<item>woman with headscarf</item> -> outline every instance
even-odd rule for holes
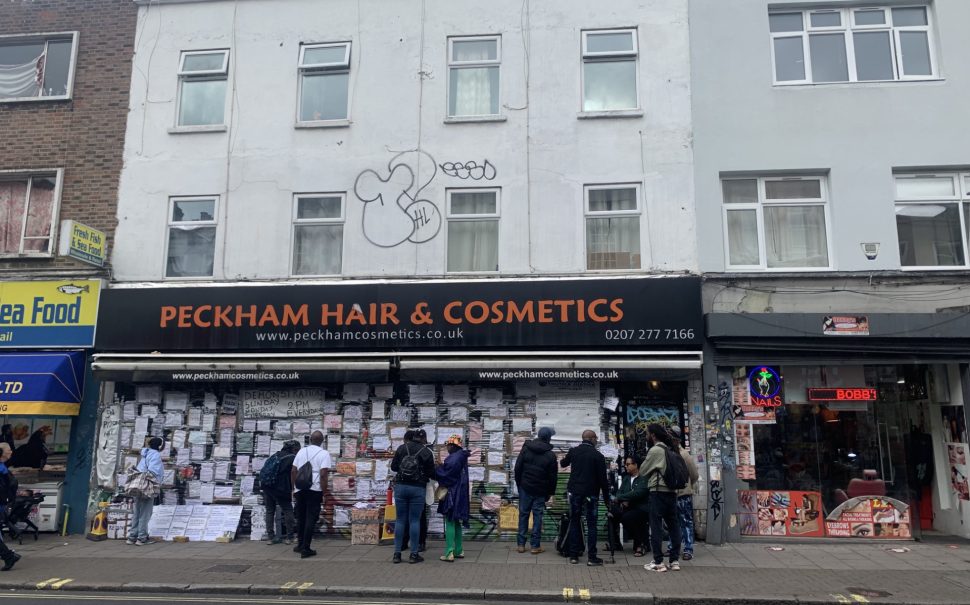
[[[45,442],[46,436],[44,429],[37,429],[30,437],[28,442],[18,447],[15,451],[8,464],[9,467],[25,467],[42,469],[46,464],[49,452]]]
[[[439,489],[446,488],[448,492],[439,500],[438,512],[444,516],[446,547],[445,554],[439,558],[443,561],[452,562],[457,558],[463,558],[462,535],[462,527],[468,527],[470,503],[468,469],[469,452],[462,448],[462,438],[458,435],[452,435],[445,442],[449,454],[442,465],[436,469],[436,477],[439,483]]]

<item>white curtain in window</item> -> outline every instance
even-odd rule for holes
[[[342,237],[343,227],[339,225],[298,225],[295,230],[295,237],[293,271],[297,275],[332,275],[341,273],[342,257]]]
[[[764,209],[767,260],[768,268],[803,267],[828,267],[827,247],[824,206],[769,206]]]
[[[452,272],[459,271],[477,272],[498,270],[498,220],[456,221],[452,220],[448,225],[448,271]]]
[[[0,253],[20,253],[20,241],[23,225],[23,217],[26,203],[27,181],[18,181],[0,182]]]
[[[0,65],[0,98],[13,98],[34,97],[39,95],[43,78],[44,54],[21,65]]]
[[[216,228],[210,226],[204,227],[170,226],[167,271],[167,277],[190,277],[209,276],[213,275]]]
[[[729,248],[729,265],[760,265],[760,255],[758,243],[757,217],[754,209],[749,210],[731,210],[727,212],[727,217]]]
[[[626,269],[638,269],[641,265],[639,217],[616,218],[588,218],[586,222],[587,268],[591,270]]]
[[[451,75],[452,80],[453,110],[452,115],[488,115],[494,113],[492,94],[492,70],[497,71],[497,67],[468,67],[464,68],[452,68]],[[478,61],[494,59],[491,46],[487,44],[455,44],[454,49],[454,59],[458,61]]]

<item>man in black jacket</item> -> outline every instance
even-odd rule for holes
[[[519,523],[517,541],[519,553],[525,553],[529,518],[531,512],[533,522],[531,541],[531,554],[537,555],[544,551],[540,545],[543,515],[546,503],[556,490],[558,470],[557,459],[550,442],[555,433],[552,428],[544,427],[539,429],[537,439],[525,442],[516,460],[514,471],[515,480],[519,495]]]
[[[600,566],[604,561],[596,556],[598,505],[598,497],[601,492],[604,503],[609,511],[609,488],[605,457],[596,449],[597,435],[591,430],[585,430],[582,435],[582,443],[578,446],[571,448],[560,464],[563,468],[572,467],[567,487],[570,507],[569,552],[570,564],[577,564],[579,554],[582,550],[582,537],[580,525],[585,512],[587,527],[587,536],[588,566]]]

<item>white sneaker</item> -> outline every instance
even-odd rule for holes
[[[667,567],[662,563],[654,563],[652,562],[644,565],[644,569],[648,571],[653,571],[662,573],[668,571]]]
[[[680,563],[677,561],[675,561],[670,563],[669,568],[672,571],[680,571],[681,569]]]
[[[126,541],[126,544],[129,545],[135,545],[136,543],[136,539],[132,538],[128,538]]]

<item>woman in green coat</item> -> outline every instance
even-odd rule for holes
[[[639,469],[641,461],[629,455],[625,460],[625,474],[615,498],[618,507],[614,515],[614,522],[622,523],[626,533],[632,536],[634,545],[634,557],[644,557],[645,548],[648,543],[648,528],[649,516],[647,478],[639,476]]]

